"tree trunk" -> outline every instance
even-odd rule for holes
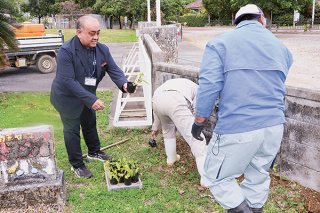
[[[38,16],[38,22],[40,25],[41,21],[41,16]]]
[[[113,29],[113,16],[110,16],[110,29]]]
[[[53,21],[53,26],[50,27],[52,28],[56,28],[57,26],[57,24],[56,15],[51,16],[53,17],[54,23]]]
[[[122,29],[121,18],[120,14],[118,17],[120,29]]]
[[[134,29],[134,24],[135,18],[133,14],[130,18],[130,23],[131,21],[130,25],[130,29]]]
[[[108,29],[110,29],[110,17],[109,16],[105,16],[105,21],[107,30]]]
[[[67,19],[69,20],[68,23],[68,29],[71,29],[71,24],[72,18],[70,17]]]

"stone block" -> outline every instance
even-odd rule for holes
[[[153,39],[152,39],[150,35],[146,34],[142,36],[144,45],[147,51],[147,52],[151,59],[151,61],[153,64],[157,62],[164,62],[164,54],[163,52]]]
[[[306,145],[315,148],[320,149],[320,126],[307,123],[295,120],[288,118],[286,118],[286,122],[284,130],[284,137],[290,139],[291,141]]]
[[[3,188],[0,188],[0,210],[3,210],[7,208],[20,208],[32,206],[35,206],[39,204],[49,205],[57,209],[61,209],[65,206],[66,196],[64,181],[63,171],[59,170],[57,174],[57,179],[41,183],[33,183],[26,185],[17,185],[7,186]]]
[[[59,208],[65,204],[65,194],[63,178],[63,172],[61,171],[57,172],[54,149],[53,134],[53,130],[51,126],[43,125],[32,127],[4,129],[0,130],[0,209],[7,208],[14,208],[26,206],[32,206],[40,204],[47,204],[59,206]]]
[[[54,157],[53,134],[52,127],[48,126],[36,126],[38,127],[19,128],[3,129],[0,133],[0,178],[2,185],[7,185],[37,181],[41,182],[48,179],[55,180],[56,178],[56,165]]]
[[[138,22],[138,34],[139,36],[144,34],[144,28],[151,27],[156,27],[157,23],[155,22]]]
[[[320,149],[315,148],[302,143],[299,140],[298,142],[292,141],[287,138],[284,138],[282,142],[281,149],[281,158],[285,161],[289,161],[318,172],[320,172]],[[320,178],[319,176],[319,180],[320,182]]]
[[[285,111],[286,117],[300,121],[320,126],[320,102],[301,98],[299,97],[286,96],[285,103],[286,109]]]
[[[146,27],[139,33],[142,34],[149,34],[152,38],[157,44],[164,53],[164,58],[165,62],[170,63],[176,63],[178,62],[178,58],[177,37],[177,26],[171,25],[166,25],[168,26],[154,27]]]

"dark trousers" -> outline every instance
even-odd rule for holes
[[[69,118],[60,113],[60,115],[63,125],[64,140],[65,142],[66,148],[68,155],[70,164],[75,168],[78,168],[84,165],[82,156],[82,152],[80,144],[80,125],[81,127],[83,136],[86,144],[88,148],[88,154],[94,154],[100,150],[100,143],[97,131],[96,124],[96,114],[94,110],[84,107],[80,117],[74,118]]]

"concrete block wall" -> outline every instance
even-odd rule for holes
[[[280,175],[285,175],[289,180],[298,181],[301,185],[320,191],[320,92],[306,89],[287,86],[287,92],[285,100],[286,108],[285,117],[286,115],[286,121],[284,135],[281,147],[278,155],[279,171]],[[152,81],[154,89],[156,88],[167,80],[173,78],[187,78],[197,83],[198,81],[198,67],[187,66],[175,64],[170,64],[163,62],[157,62],[153,59]],[[212,129],[215,124],[216,118],[213,113],[208,123],[206,129],[206,139],[210,139],[212,133]],[[147,40],[145,45],[150,45]]]
[[[286,117],[285,131],[280,152],[280,174],[298,182],[307,187],[320,191],[320,92],[288,86],[285,102],[286,104],[286,109],[285,113]]]

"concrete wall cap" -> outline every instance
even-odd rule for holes
[[[304,99],[316,101],[320,101],[320,91],[316,90],[291,86],[286,86],[286,95],[289,96],[298,97]]]

